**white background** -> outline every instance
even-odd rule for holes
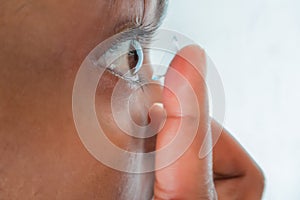
[[[204,48],[215,63],[222,78],[226,95],[226,114],[225,125],[249,152],[262,168],[266,177],[266,187],[264,199],[279,200],[300,200],[300,133],[299,129],[300,97],[300,0],[229,0],[225,1],[217,0],[171,0],[167,17],[163,26],[181,32],[193,39]]]

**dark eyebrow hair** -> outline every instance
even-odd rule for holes
[[[157,2],[155,12],[150,19],[145,16],[146,15],[142,16],[142,19],[136,19],[129,21],[117,24],[115,27],[115,32],[119,35],[117,40],[116,43],[119,42],[124,42],[124,41],[133,39],[137,40],[143,44],[147,44],[151,42],[151,39],[155,33],[162,23],[162,22],[165,17],[168,4],[168,0],[154,0]],[[148,0],[142,0],[145,1],[150,1]]]

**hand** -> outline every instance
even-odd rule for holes
[[[205,65],[205,52],[196,46],[188,46],[180,51],[173,60],[166,76],[165,85],[177,84],[174,91],[170,92],[167,88],[163,90],[163,102],[167,117],[163,128],[158,134],[156,148],[159,149],[170,143],[175,136],[178,130],[179,124],[184,121],[182,129],[188,138],[191,134],[188,130],[195,122],[194,117],[197,117],[196,109],[187,109],[187,113],[181,113],[179,103],[175,95],[179,95],[186,97],[180,100],[182,105],[192,105],[192,95],[187,92],[189,91],[184,89],[185,85],[179,84],[176,76],[170,72],[176,70],[183,77],[187,79],[197,97],[197,102],[200,112],[201,119],[199,121],[197,134],[192,143],[182,156],[169,166],[155,172],[154,200],[169,199],[187,199],[191,200],[196,199],[247,199],[251,200],[260,199],[262,195],[264,186],[264,178],[260,169],[239,144],[230,135],[227,131],[223,129],[222,133],[212,151],[203,158],[199,159],[199,152],[202,144],[207,133],[213,134],[222,127],[219,124],[209,117],[207,94],[204,77],[206,72]],[[160,158],[157,158],[156,165],[159,165]],[[170,151],[177,151],[174,146]],[[188,63],[183,57],[189,60]],[[206,148],[212,148],[211,146]]]

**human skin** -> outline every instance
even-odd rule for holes
[[[146,200],[152,193],[154,184],[156,189],[155,193],[157,199],[163,198],[166,193],[177,194],[183,199],[186,191],[175,185],[172,189],[163,187],[169,183],[153,183],[154,174],[135,175],[119,172],[105,166],[91,156],[81,143],[75,128],[72,115],[72,91],[75,77],[81,63],[90,51],[98,44],[118,32],[115,28],[117,24],[126,24],[137,17],[142,18],[145,13],[150,13],[151,6],[144,7],[143,1],[131,0],[125,1],[89,0],[91,1],[67,0],[63,2],[55,0],[31,1],[12,0],[8,1],[0,0],[0,97],[0,199],[133,199],[138,192],[127,186],[138,180],[144,180],[143,194]],[[243,197],[252,194],[258,200],[263,190],[263,178],[259,169],[235,141],[224,131],[213,151],[214,170],[218,175],[214,183],[218,193],[219,199],[232,199],[232,195]],[[103,126],[112,133],[109,137],[115,143],[124,148],[137,148],[141,151],[152,151],[157,141],[150,139],[146,147],[130,137],[124,137],[114,123],[109,109],[105,110],[109,103],[111,92],[118,79],[109,73],[105,73],[103,82],[99,84],[96,98],[102,99],[102,104],[96,104],[99,121],[103,121]],[[232,149],[230,155],[224,154],[224,149]],[[163,175],[157,173],[156,178],[157,182]],[[199,177],[205,172],[195,170]],[[197,187],[191,186],[190,190],[199,191]],[[232,189],[238,186],[243,189],[236,191]],[[180,183],[182,177],[178,177],[176,182]],[[174,193],[174,187],[179,191]],[[188,155],[185,159],[192,159]],[[160,188],[161,194],[157,189]]]

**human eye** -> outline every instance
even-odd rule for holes
[[[143,50],[141,44],[136,40],[127,40],[129,41],[122,42],[114,45],[105,52],[101,59],[100,65],[105,68],[114,75],[120,78],[130,82],[138,82],[140,78],[138,73],[141,68],[143,64],[144,56]]]

